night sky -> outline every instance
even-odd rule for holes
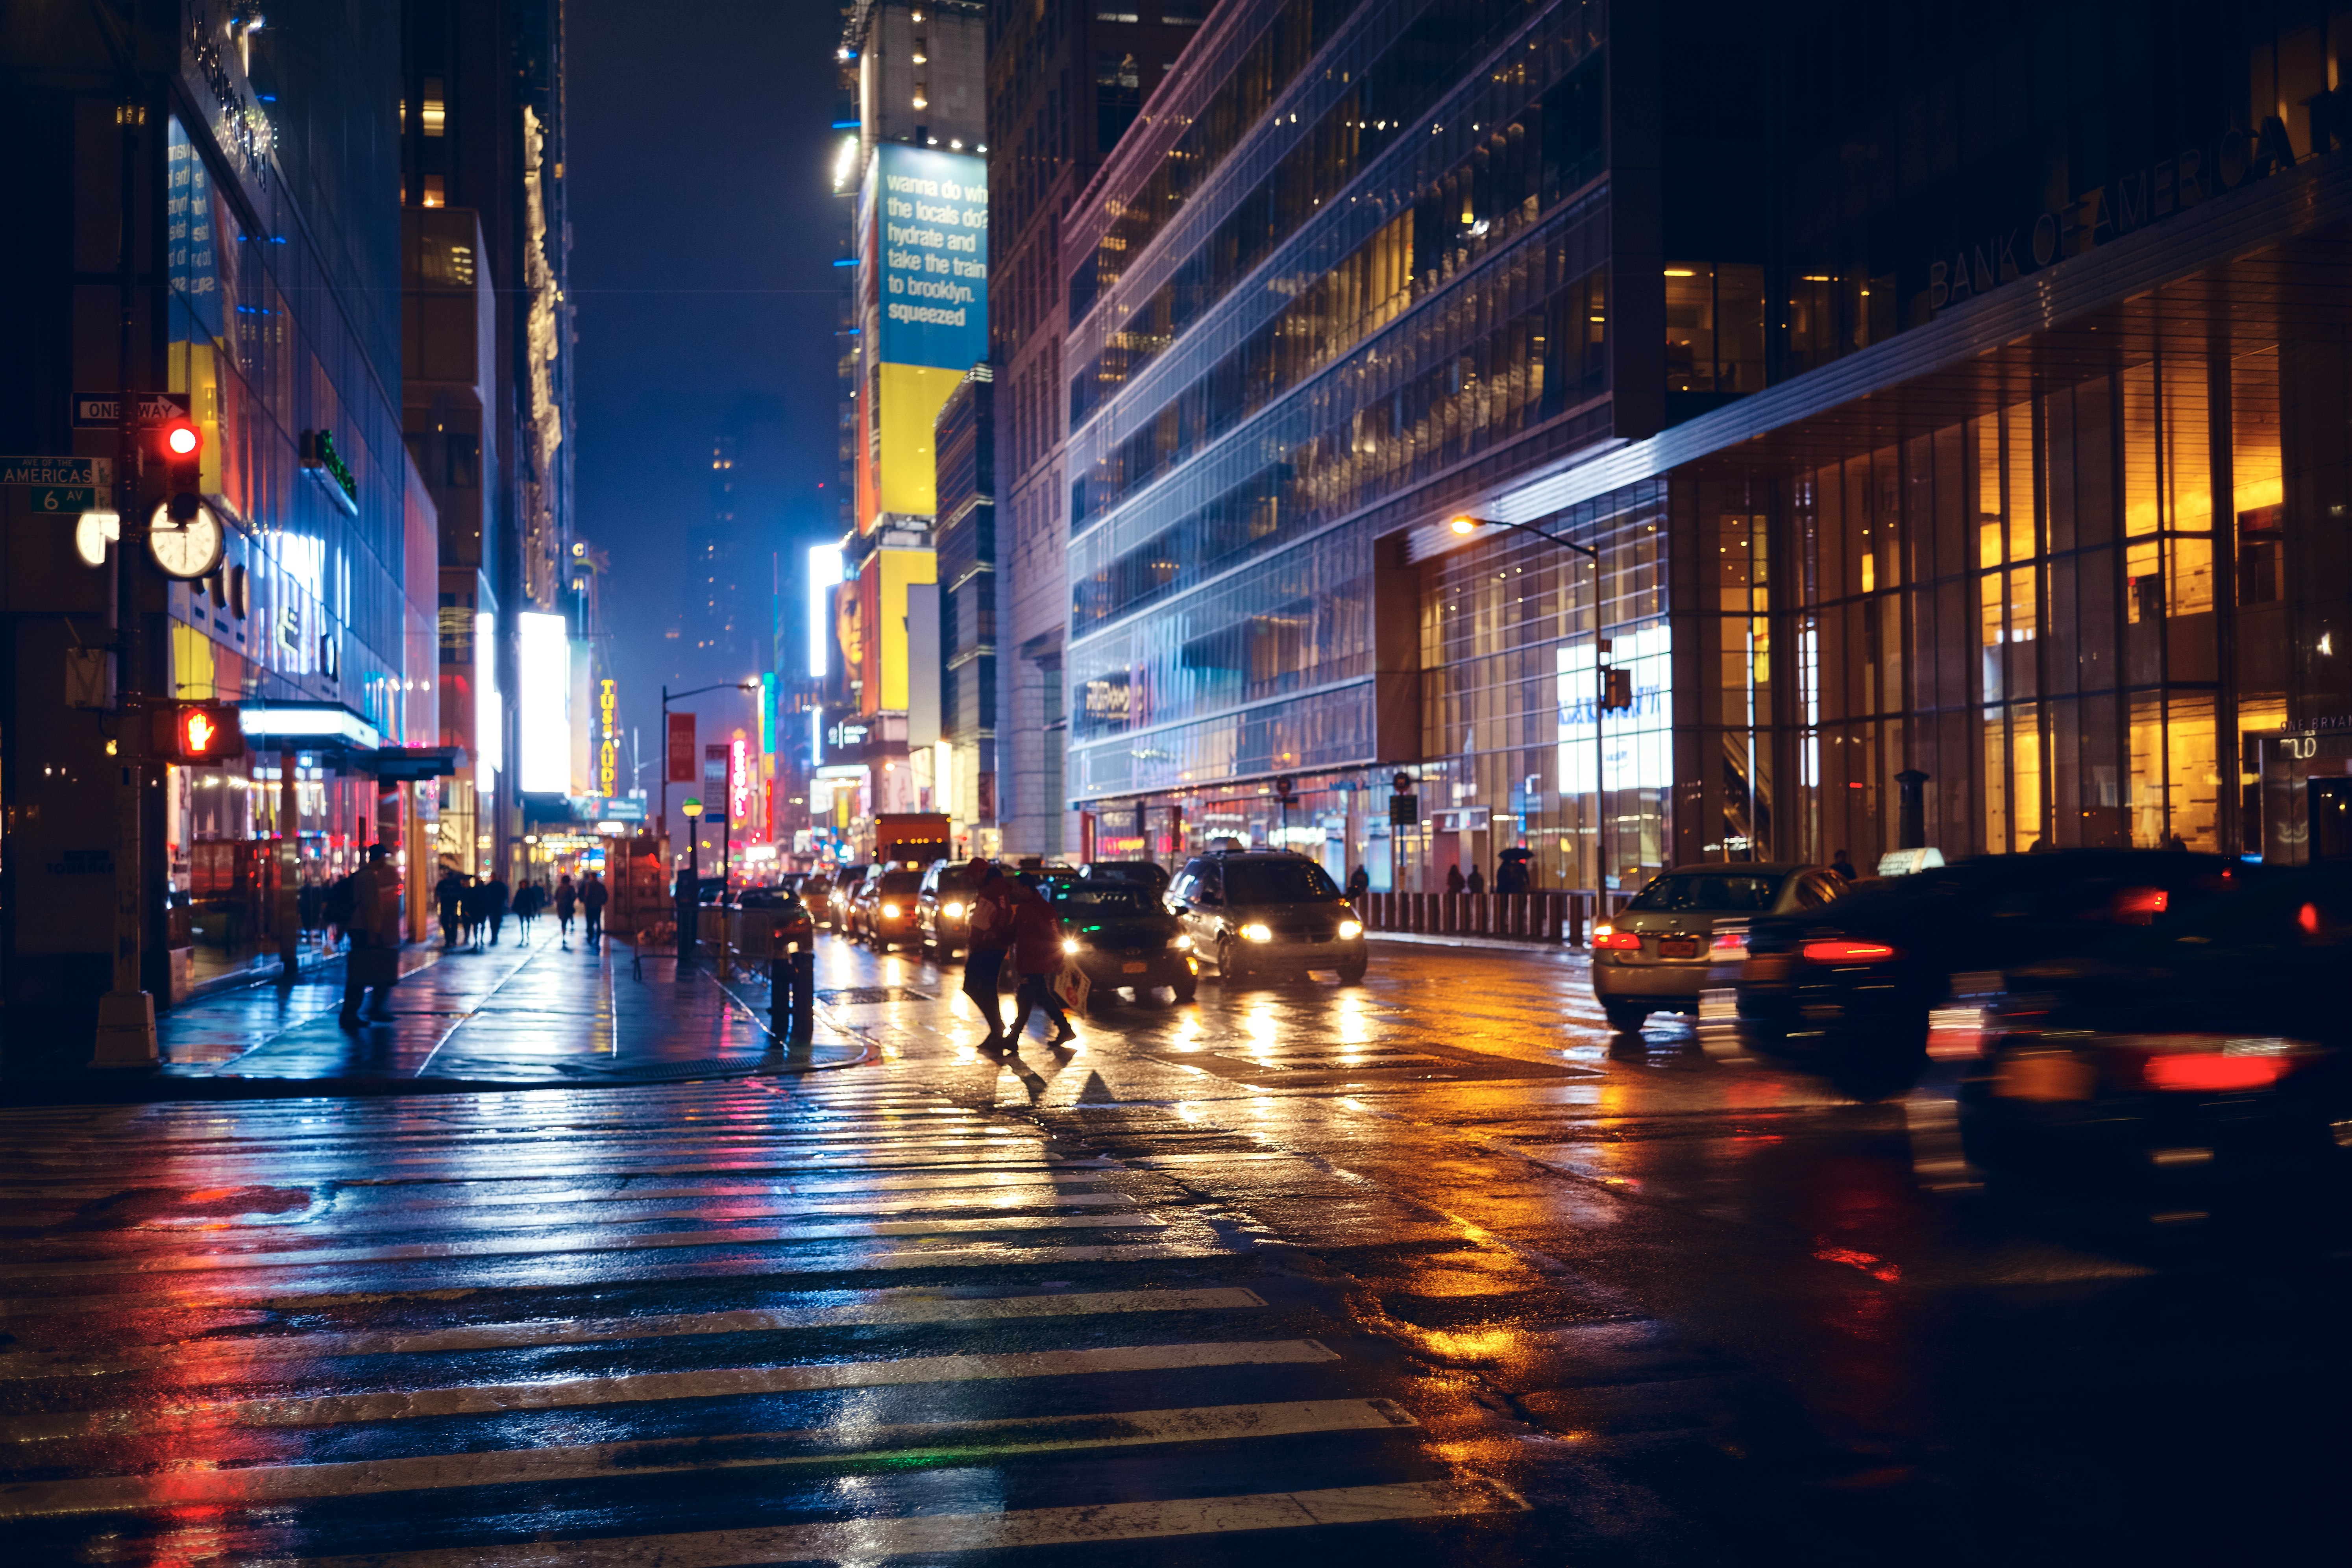
[[[568,8],[572,298],[578,306],[576,468],[578,535],[611,553],[614,575],[604,600],[625,725],[639,730],[647,794],[659,795],[658,692],[730,679],[753,672],[692,651],[692,628],[677,642],[687,539],[713,512],[710,458],[715,436],[732,427],[744,438],[736,506],[754,619],[770,616],[771,556],[836,536],[835,288],[842,202],[830,192],[838,7],[825,0],[694,0],[665,8],[610,0],[574,0]],[[723,692],[694,700],[705,735],[751,716]]]

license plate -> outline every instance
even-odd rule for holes
[[[1129,962],[1122,964],[1122,973],[1142,973],[1148,972],[1149,964],[1144,962]]]
[[[1698,943],[1695,939],[1661,939],[1659,945],[1659,954],[1661,958],[1673,959],[1689,959],[1698,956]]]
[[[2090,1099],[2095,1085],[2096,1070],[2094,1064],[2066,1054],[2041,1054],[2006,1057],[1998,1066],[1992,1088],[1995,1096],[2035,1101],[2083,1100]]]

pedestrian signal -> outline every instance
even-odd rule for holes
[[[1631,670],[1613,668],[1601,670],[1602,684],[1601,706],[1603,711],[1629,711],[1634,707]]]
[[[174,702],[163,705],[155,710],[154,747],[160,760],[185,764],[210,764],[244,755],[246,749],[236,710],[230,704],[209,702]]]

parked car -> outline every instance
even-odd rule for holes
[[[925,956],[942,959],[951,957],[967,947],[970,938],[969,910],[974,879],[969,860],[936,859],[923,874],[915,903],[918,940]]]
[[[1044,892],[1064,931],[1064,951],[1085,974],[1096,994],[1168,987],[1180,1004],[1194,999],[1199,971],[1192,952],[1193,939],[1153,891],[1139,884],[1080,878],[1053,879]]]
[[[866,942],[877,952],[887,952],[894,946],[916,941],[919,933],[915,906],[924,874],[913,869],[878,868],[869,878],[868,889],[858,904],[858,927]]]
[[[1345,984],[1360,981],[1369,963],[1363,923],[1336,884],[1318,863],[1288,851],[1215,851],[1189,860],[1171,884],[1166,899],[1192,940],[1194,953],[1213,958],[1225,983],[1236,984],[1254,974],[1333,970]]]
[[[1087,882],[1112,883],[1140,887],[1156,901],[1163,897],[1171,881],[1170,871],[1155,862],[1147,860],[1089,861],[1078,867],[1077,879]]]
[[[1759,916],[1817,910],[1843,896],[1849,884],[1826,868],[1802,864],[1708,863],[1671,868],[1654,877],[1621,911],[1594,926],[1590,945],[1591,985],[1612,1030],[1635,1033],[1652,1013],[1696,1014],[1703,990],[1735,984],[1749,923]]]
[[[1738,1016],[1748,1048],[1823,1072],[1850,1092],[1872,1098],[1909,1089],[1925,1065],[1930,1013],[1953,996],[1957,976],[1969,994],[1990,994],[2006,967],[2081,952],[2126,925],[2162,925],[2244,886],[2261,869],[2217,856],[2174,851],[2096,849],[1987,857],[1871,883],[1823,907],[1759,917],[1752,922],[1738,986]]]
[[[2082,952],[2014,965],[1958,1092],[1960,1134],[1969,1160],[1998,1180],[2083,1186],[2192,1214],[2218,1192],[2256,1193],[2264,1201],[2329,1191],[2352,1167],[2352,1017],[2342,1005],[2343,979],[2352,963],[2352,870],[2322,868],[2274,873],[2229,899],[2207,900],[2175,919],[2116,933]]]

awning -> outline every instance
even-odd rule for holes
[[[459,749],[455,747],[427,747],[396,748],[388,747],[378,750],[371,760],[374,774],[381,781],[413,781],[454,775],[461,764]]]
[[[382,747],[382,737],[374,726],[356,712],[340,703],[261,700],[239,704],[240,728],[255,750],[322,751],[374,753]]]

